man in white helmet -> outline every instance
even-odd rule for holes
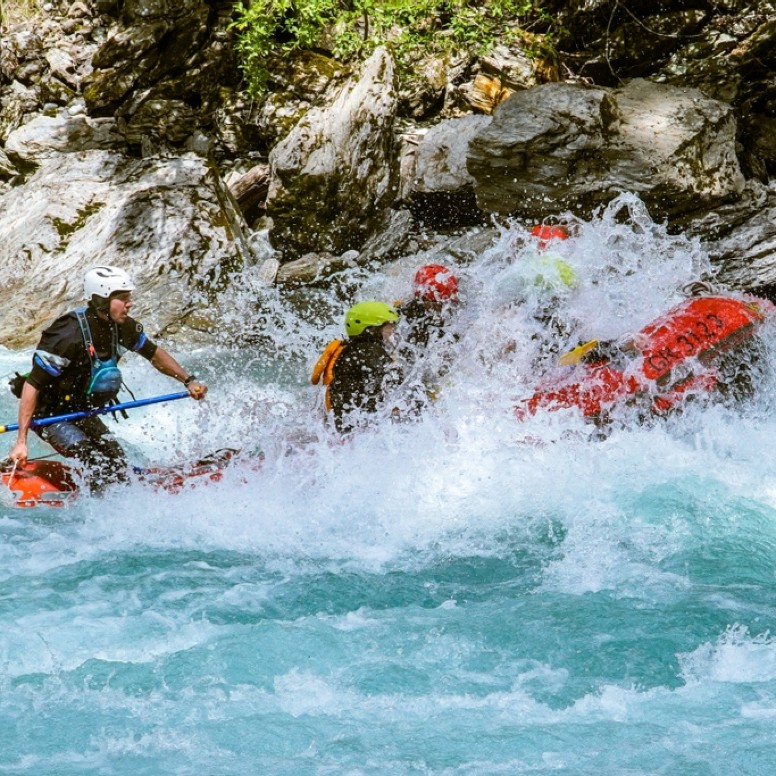
[[[118,369],[118,361],[127,350],[135,351],[148,360],[159,371],[180,381],[197,401],[205,397],[208,387],[185,370],[170,354],[147,337],[141,324],[128,316],[132,305],[131,294],[135,286],[128,274],[119,267],[101,266],[89,270],[84,277],[84,294],[89,306],[71,311],[56,319],[42,334],[32,360],[32,369],[21,384],[17,440],[9,457],[20,465],[27,461],[27,436],[33,417],[50,417],[107,405],[114,401],[121,386],[121,375]],[[100,417],[94,416],[79,420],[57,423],[34,430],[61,455],[78,459],[88,471],[91,489],[98,492],[108,483],[127,480],[129,466],[123,449]]]

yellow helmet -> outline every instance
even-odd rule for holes
[[[366,328],[380,326],[388,322],[396,323],[399,319],[398,313],[394,307],[384,302],[376,301],[364,301],[353,305],[347,312],[345,318],[345,326],[347,334],[352,337],[361,334]]]

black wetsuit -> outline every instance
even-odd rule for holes
[[[367,330],[361,334],[348,339],[334,366],[332,382],[328,388],[336,430],[346,434],[357,427],[363,427],[369,423],[369,415],[373,416],[383,408],[386,394],[401,382],[401,374],[379,332]]]
[[[436,392],[440,380],[449,372],[452,364],[452,356],[451,347],[460,339],[457,333],[451,332],[448,319],[451,311],[447,305],[441,309],[428,306],[420,299],[413,299],[401,307],[401,321],[400,333],[402,340],[400,355],[407,364],[415,367],[416,376],[423,385],[423,390],[419,384],[415,389],[416,411],[420,411],[429,399],[422,394]]]
[[[41,418],[85,410],[97,404],[88,394],[92,373],[92,364],[76,312],[72,311],[58,318],[43,332],[33,356],[32,368],[26,380],[39,392],[34,418]],[[63,456],[78,458],[91,473],[90,485],[96,491],[109,482],[126,479],[128,467],[124,451],[98,416],[80,420],[57,423],[34,430]],[[128,350],[136,351],[150,361],[158,347],[146,336],[140,323],[130,318],[120,325],[100,317],[90,305],[85,312],[96,356],[103,360],[114,357],[116,361]]]
[[[417,349],[424,348],[445,336],[445,317],[441,311],[429,307],[420,299],[413,299],[400,307],[402,321],[406,322],[407,328],[405,338],[411,347]]]

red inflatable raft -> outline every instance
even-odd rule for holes
[[[34,460],[21,467],[6,466],[0,473],[0,502],[17,507],[51,506],[61,507],[71,503],[79,494],[78,479],[72,467],[60,461]],[[205,482],[215,482],[222,478],[224,470],[232,461],[237,451],[227,449],[219,451],[192,464],[170,467],[152,467],[135,469],[135,474],[139,482],[150,487],[176,493],[189,486]]]
[[[586,418],[603,420],[613,408],[636,402],[654,414],[662,414],[675,407],[690,395],[707,395],[720,386],[720,376],[717,369],[718,358],[750,340],[759,325],[776,314],[776,307],[769,301],[752,297],[742,299],[719,296],[707,296],[688,299],[645,327],[613,356],[593,347],[565,377],[539,387],[532,396],[521,401],[514,410],[521,420],[542,410],[579,409]]]

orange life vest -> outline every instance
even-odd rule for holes
[[[321,383],[327,388],[325,396],[325,405],[327,410],[331,410],[331,401],[329,388],[334,376],[334,364],[344,348],[344,341],[337,339],[333,339],[326,347],[316,363],[313,369],[311,377],[311,383],[315,385]]]

